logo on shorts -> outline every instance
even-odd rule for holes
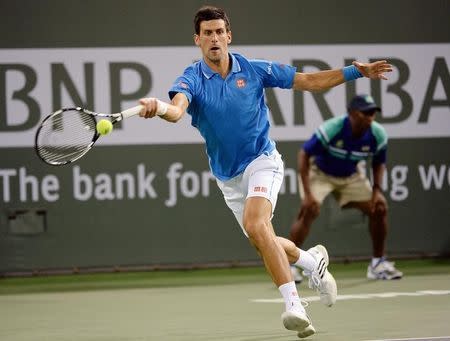
[[[335,143],[336,147],[341,148],[344,146],[344,142],[343,140],[339,140]]]
[[[361,150],[366,152],[369,151],[370,151],[370,146],[366,145],[364,146],[363,147],[362,145]]]
[[[246,83],[244,79],[238,79],[236,82],[236,84],[238,88],[242,88],[245,87]]]
[[[260,186],[256,186],[255,188],[254,186],[254,192],[260,192],[267,193],[267,188],[265,187]]]

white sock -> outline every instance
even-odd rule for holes
[[[280,286],[279,289],[282,295],[285,302],[285,306],[286,310],[287,311],[295,309],[299,309],[304,310],[303,306],[301,304],[300,298],[299,298],[296,286],[294,281],[291,281]]]
[[[317,262],[315,258],[309,253],[301,249],[298,249],[300,253],[299,258],[294,264],[295,265],[303,269],[311,272],[316,268],[317,264]]]

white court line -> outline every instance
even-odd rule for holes
[[[437,337],[428,337],[414,338],[410,338],[392,339],[384,339],[368,340],[364,340],[367,341],[419,341],[438,340],[442,341],[449,340],[450,340],[450,336],[439,336]]]
[[[404,296],[416,296],[439,295],[450,295],[450,290],[419,290],[421,291],[409,292],[396,292],[374,293],[361,294],[347,295],[338,295],[337,300],[347,300],[362,299],[385,298],[390,298]],[[263,303],[282,303],[284,302],[283,298],[277,298],[275,299],[251,299],[250,302]],[[318,301],[321,299],[317,296],[311,296],[307,297],[301,297],[308,302]],[[408,340],[407,338],[403,340]]]

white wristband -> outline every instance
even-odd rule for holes
[[[156,114],[159,116],[163,116],[167,113],[168,109],[168,104],[162,101],[158,100],[157,101],[157,107]]]

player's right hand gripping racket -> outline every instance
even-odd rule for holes
[[[115,114],[104,114],[90,111],[79,107],[65,108],[58,110],[44,118],[39,127],[36,133],[35,140],[35,149],[39,157],[47,164],[57,166],[66,165],[79,159],[87,153],[93,146],[100,136],[96,129],[97,120],[106,118],[110,119],[112,124],[119,122],[126,118],[139,114],[143,106],[140,105]]]

